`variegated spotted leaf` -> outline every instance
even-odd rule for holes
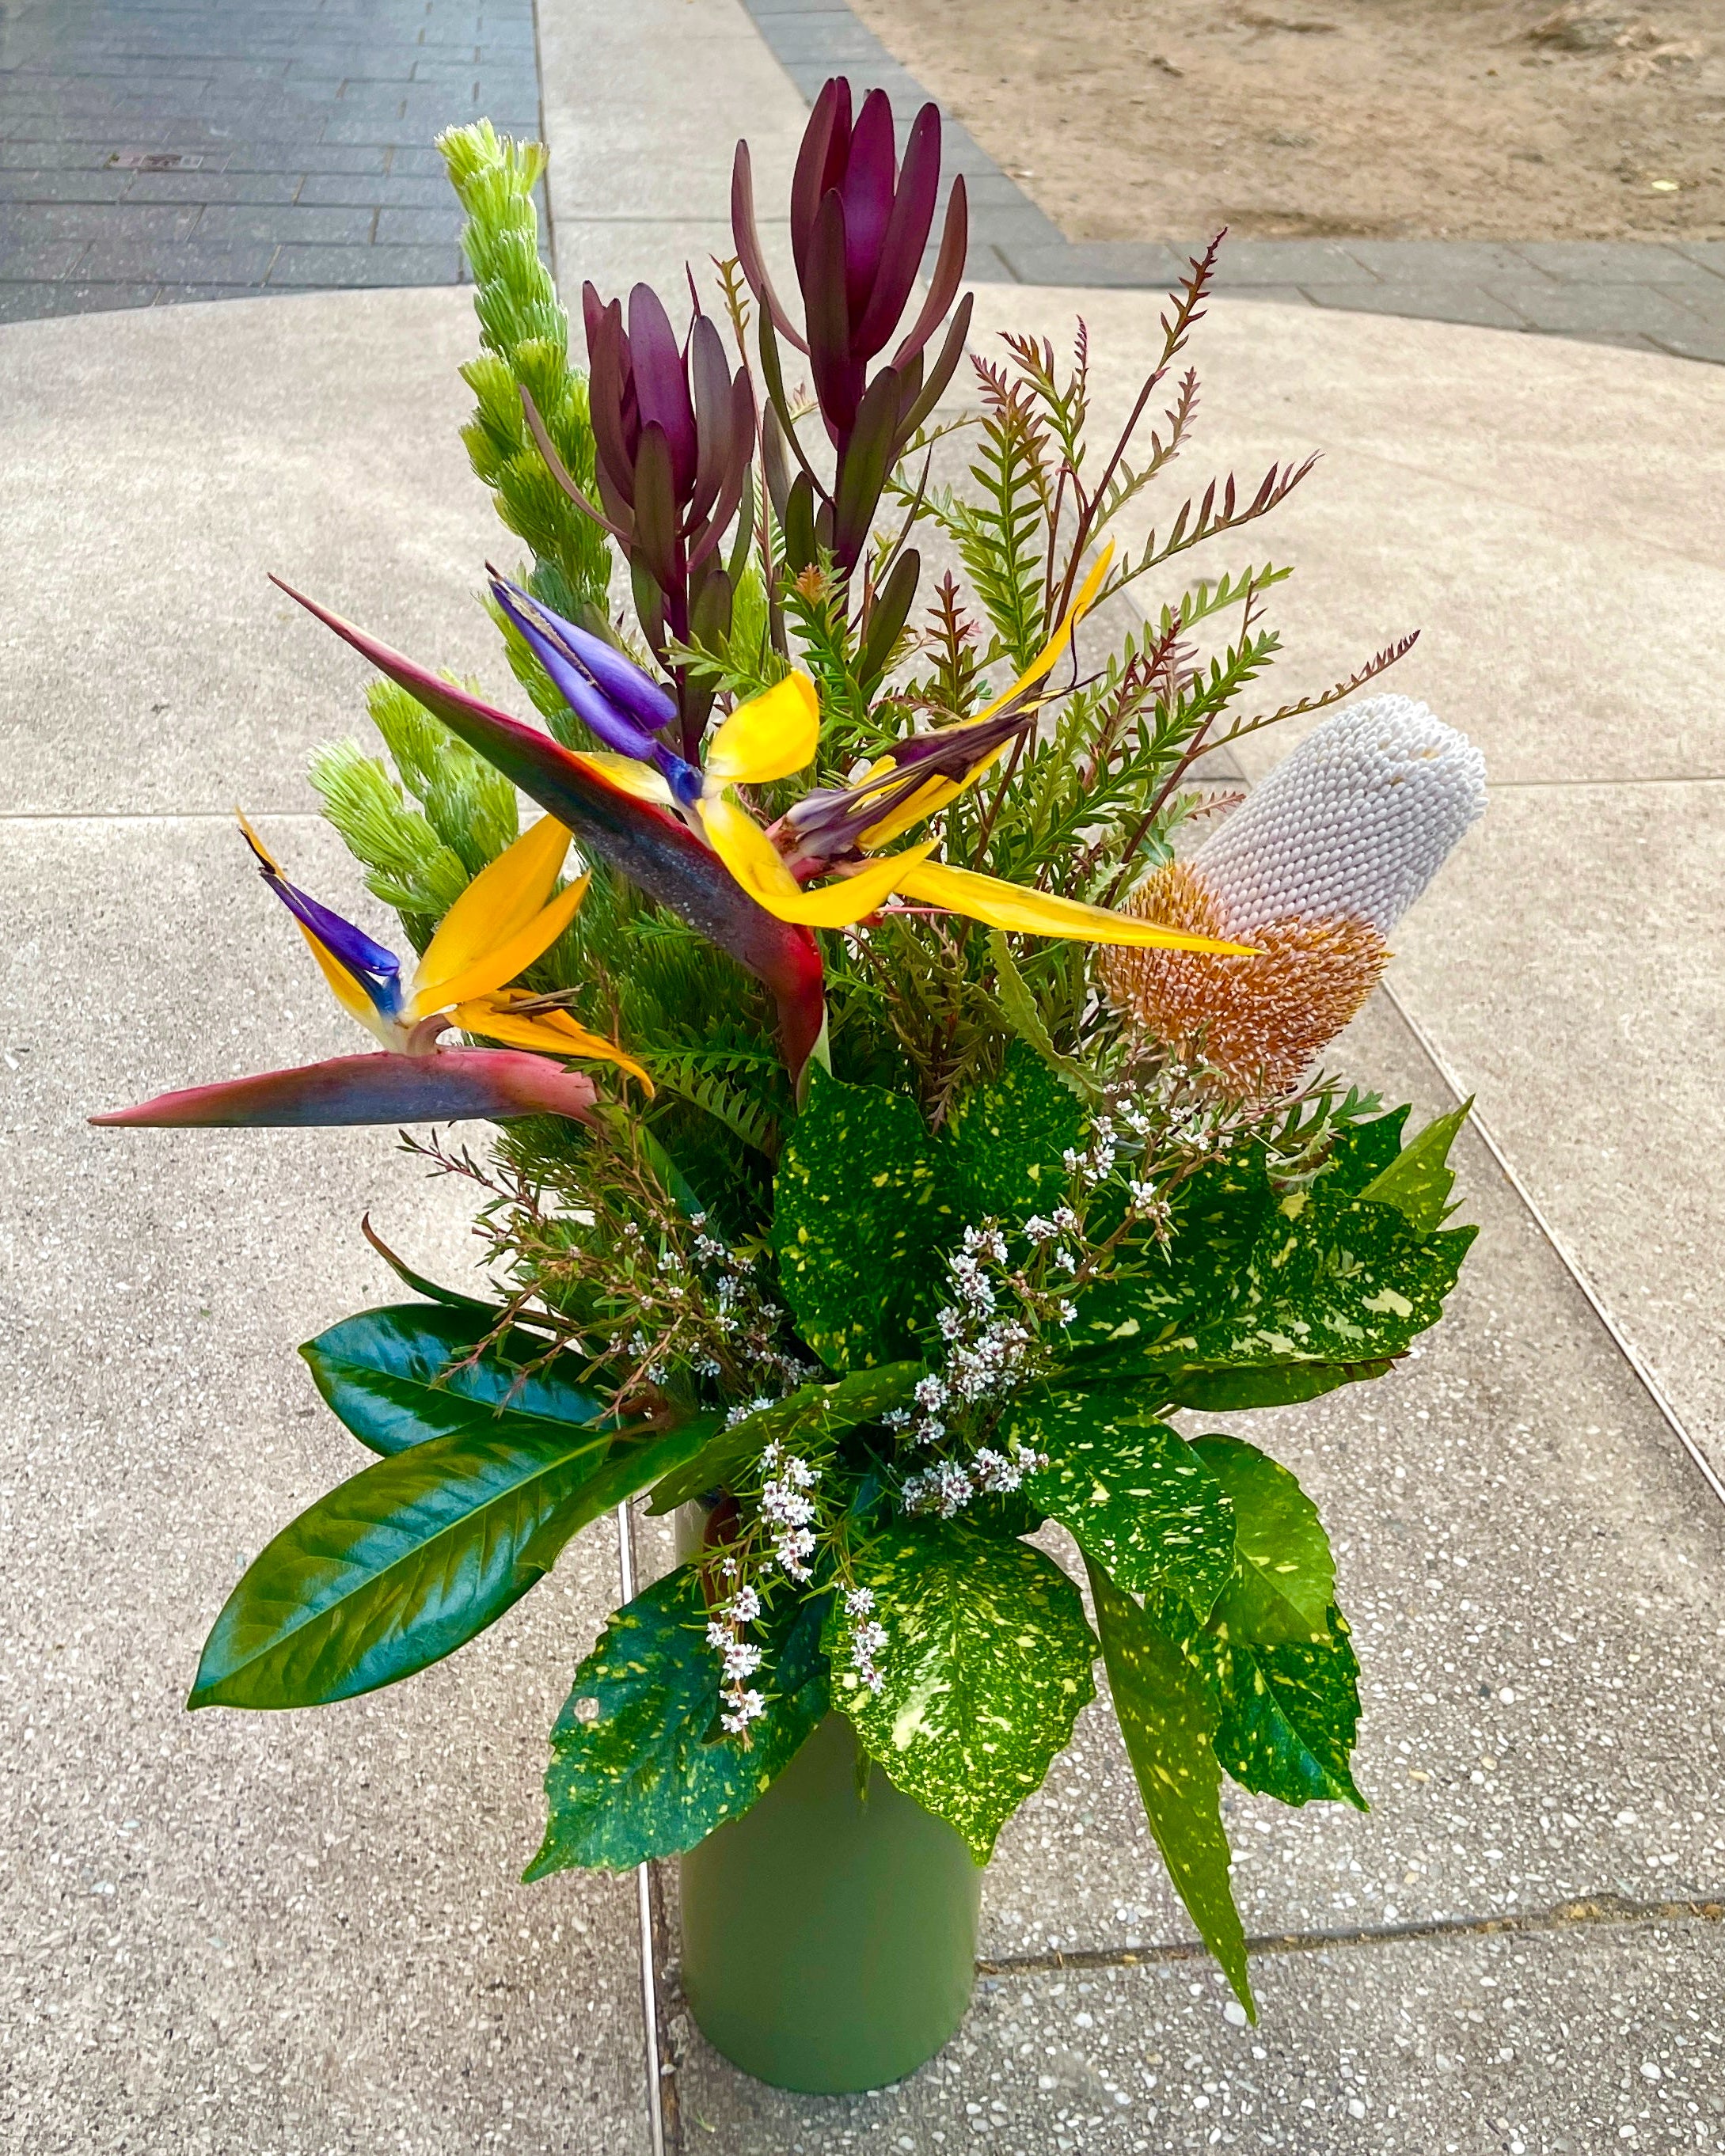
[[[1219,1808],[1221,1772],[1212,1743],[1219,1713],[1210,1687],[1178,1644],[1091,1561],[1088,1568],[1114,1708],[1150,1826],[1173,1885],[1204,1941],[1222,1966],[1249,2016],[1255,2020],[1243,1932],[1230,1883],[1230,1855]],[[1187,1606],[1170,1596],[1178,1611]]]
[[[1220,1765],[1240,1784],[1294,1807],[1315,1800],[1335,1800],[1368,1809],[1352,1777],[1349,1763],[1360,1716],[1358,1666],[1345,1620],[1333,1606],[1325,1614],[1326,1633],[1318,1639],[1273,1646],[1241,1640],[1219,1616],[1202,1628],[1194,1627],[1189,1610],[1174,1596],[1147,1597],[1147,1607],[1209,1684],[1219,1712],[1212,1743]]]
[[[1248,1442],[1226,1435],[1214,1434],[1194,1440],[1192,1449],[1232,1500],[1236,1528],[1235,1574],[1217,1604],[1216,1615],[1238,1639],[1269,1645],[1310,1643],[1326,1640],[1335,1585],[1335,1568],[1329,1542],[1316,1507],[1290,1471]]]
[[[1224,1488],[1189,1444],[1143,1407],[1137,1388],[1101,1385],[1085,1389],[1051,1389],[1015,1403],[1001,1425],[1000,1438],[1047,1456],[1049,1465],[1027,1476],[1024,1489],[1039,1510],[1059,1520],[1120,1586],[1134,1592],[1163,1584],[1184,1595],[1202,1618],[1234,1574],[1235,1533],[1233,1507]]]
[[[1020,1542],[986,1537],[957,1522],[911,1522],[890,1529],[856,1554],[855,1579],[872,1590],[889,1639],[879,1658],[884,1686],[873,1693],[840,1665],[833,1671],[834,1701],[853,1721],[863,1744],[896,1786],[959,1831],[978,1863],[986,1862],[1004,1821],[1042,1782],[1051,1761],[1069,1741],[1076,1716],[1095,1694],[1091,1666],[1096,1647],[1076,1587],[1045,1554]]]
[[[1021,1042],[1012,1045],[1003,1074],[961,1095],[944,1136],[951,1162],[954,1203],[967,1224],[990,1217],[1014,1225],[1034,1213],[1050,1214],[1063,1202],[1070,1178],[1062,1157],[1081,1142],[1087,1116],[1082,1104],[1045,1062]]]
[[[883,1088],[840,1082],[816,1067],[806,1104],[783,1148],[775,1183],[773,1241],[783,1291],[803,1337],[829,1366],[843,1373],[864,1368],[914,1353],[916,1328],[931,1320],[942,1267],[940,1253],[957,1234],[940,1156],[912,1100]]]
[[[827,1666],[819,1645],[824,1603],[788,1604],[754,1683],[768,1700],[767,1714],[751,1725],[751,1748],[716,1734],[721,1666],[706,1635],[707,1609],[698,1569],[685,1566],[663,1578],[612,1616],[590,1656],[581,1665],[552,1734],[552,1759],[546,1778],[548,1816],[544,1843],[524,1876],[528,1881],[574,1866],[620,1871],[688,1849],[757,1800],[829,1710]]]

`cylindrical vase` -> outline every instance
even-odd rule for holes
[[[759,1801],[680,1858],[682,1987],[696,2022],[714,2046],[750,2074],[774,2085],[805,2092],[852,2092],[895,2082],[933,2056],[959,2026],[973,1989],[982,1872],[956,1831],[893,1786],[877,1766],[860,1787],[858,1746],[850,1721],[835,1712],[821,1724]]]

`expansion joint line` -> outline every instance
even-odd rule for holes
[[[1725,1896],[1644,1902],[1609,1895],[1562,1902],[1545,1910],[1514,1912],[1496,1917],[1440,1918],[1399,1924],[1254,1936],[1245,1942],[1249,1955],[1260,1958],[1409,1941],[1558,1933],[1580,1928],[1725,1921]],[[978,1958],[978,1975],[1019,1976],[1074,1969],[1129,1968],[1209,1960],[1209,1950],[1194,1940],[1132,1948],[1054,1950],[1040,1954]]]

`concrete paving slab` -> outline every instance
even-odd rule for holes
[[[757,203],[765,226],[783,223],[795,154],[808,113],[803,100],[735,0],[646,0],[622,16],[602,0],[562,0],[542,12],[540,28],[546,139],[553,149],[547,178],[557,238],[558,273],[566,295],[578,298],[579,280],[590,275],[608,292],[643,279],[664,289],[680,280],[682,261],[731,255],[730,184],[735,141],[747,133],[753,150]],[[595,69],[603,69],[604,97],[592,97]]]
[[[467,1204],[413,1171],[388,1132],[122,1133],[90,1130],[87,1112],[173,1084],[344,1050],[357,1042],[249,872],[227,819],[54,819],[0,824],[0,901],[9,930],[0,977],[0,1173],[8,1192],[0,1260],[8,1409],[0,1451],[9,1558],[0,1580],[7,1949],[0,1957],[0,2016],[9,2031],[0,2146],[21,2152],[464,2149],[646,2150],[632,1887],[588,1875],[522,1888],[517,1874],[536,1845],[547,1726],[616,1589],[615,1545],[599,1530],[481,1642],[398,1689],[290,1719],[182,1709],[201,1640],[242,1566],[297,1510],[367,1460],[321,1406],[292,1349],[314,1330],[398,1291],[357,1235],[360,1212],[451,1280],[468,1276]],[[305,817],[264,826],[312,887],[345,904],[358,885],[332,833]],[[211,999],[210,952],[243,991],[225,1004]]]
[[[937,2060],[897,2087],[861,2098],[800,2097],[743,2080],[680,2020],[680,2085],[689,2144],[721,2156],[815,2156],[819,2151],[1000,2151],[1003,2156],[1128,2156],[1128,2152],[1271,2148],[1303,2156],[1455,2156],[1466,2150],[1524,2156],[1594,2156],[1615,2149],[1724,2148],[1725,2076],[1710,2001],[1725,1979],[1725,1943],[1717,1921],[1334,1947],[1317,1953],[1261,1957],[1253,1969],[1262,2015],[1255,2030],[1227,2019],[1218,1979],[1193,1964],[1004,1974],[984,1982],[963,2028]]]
[[[29,657],[0,683],[0,812],[226,810],[238,799],[262,809],[303,805],[302,773],[312,747],[363,724],[364,669],[266,583],[275,570],[431,662],[477,673],[500,699],[514,696],[493,631],[473,600],[489,552],[516,555],[456,438],[471,402],[456,370],[479,348],[470,294],[453,290],[355,296],[304,295],[196,310],[146,311],[104,321],[98,337],[82,320],[19,325],[1,342],[0,581],[10,595],[5,647]],[[77,562],[70,581],[50,565]]]
[[[1725,840],[1725,786],[1717,783],[1619,788],[1564,784],[1494,788],[1491,813],[1466,843],[1455,871],[1403,926],[1395,979],[1410,1011],[1436,1035],[1462,1082],[1478,1090],[1501,1141],[1660,1380],[1689,1428],[1725,1473],[1725,1337],[1717,1309],[1721,1220],[1717,1180],[1707,1167],[1725,1152],[1719,1042],[1725,1035],[1725,979],[1706,947]]]
[[[1271,558],[1296,566],[1271,609],[1285,634],[1271,697],[1322,688],[1403,629],[1420,629],[1420,642],[1388,685],[1426,699],[1482,743],[1493,780],[1668,778],[1725,773],[1725,713],[1711,686],[1725,669],[1725,381],[1712,372],[1642,354],[1449,326],[1244,303],[1216,299],[1189,350],[1204,382],[1204,403],[1190,448],[1120,533],[1137,542],[1218,470],[1254,484],[1272,461],[1320,449],[1323,462],[1266,525],[1193,552],[1144,598],[1158,605],[1183,577]],[[1127,409],[1158,336],[1159,295],[1006,290],[978,288],[976,349],[998,329],[1017,326],[1066,342],[1081,310],[1089,326],[1097,428]],[[1240,744],[1247,770],[1257,777],[1291,744],[1296,725]],[[1613,618],[1614,662],[1598,664],[1600,606]]]

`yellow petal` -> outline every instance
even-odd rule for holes
[[[812,762],[819,743],[819,708],[814,685],[807,675],[798,671],[737,708],[716,730],[704,755],[705,773],[715,788],[737,783],[757,783],[788,776]]]
[[[560,1009],[520,1014],[507,1009],[501,999],[485,998],[458,1004],[452,1015],[461,1029],[515,1046],[562,1056],[610,1061],[638,1079],[650,1096],[655,1090],[645,1070],[608,1040],[583,1028]]]
[[[381,1014],[348,970],[335,958],[321,940],[295,916],[294,920],[331,990],[344,1009],[388,1049],[400,1045],[398,1032]]]
[[[608,752],[583,752],[573,759],[594,768],[607,783],[631,796],[674,809],[677,806],[674,794],[663,776],[654,766],[623,754]]]
[[[928,780],[896,810],[860,834],[857,844],[866,850],[875,850],[941,809],[963,791],[969,780],[959,782],[937,776]]]
[[[897,886],[899,877],[932,852],[932,844],[911,849],[814,891],[799,886],[770,841],[739,805],[726,795],[705,802],[702,818],[714,850],[737,881],[768,911],[778,919],[812,927],[837,928],[850,926],[876,911]]]
[[[1055,632],[1031,664],[1007,691],[968,724],[991,716],[1038,686],[1052,670],[1069,644],[1076,628],[1091,606],[1111,566],[1114,549],[1111,542],[1103,550]]]
[[[272,873],[280,875],[279,865],[244,814],[236,808],[234,813],[249,846],[260,862]]]
[[[1100,944],[1176,948],[1224,955],[1253,955],[1251,947],[1206,938],[1065,897],[1032,890],[966,870],[928,861],[902,878],[897,885],[901,896],[938,906],[1007,931],[1074,939]]]
[[[484,996],[513,980],[550,947],[569,924],[583,901],[589,879],[584,875],[572,882],[505,942],[486,950],[463,971],[417,993],[411,1005],[415,1017],[424,1017],[433,1012]]]
[[[549,816],[541,819],[475,876],[447,912],[422,957],[414,977],[415,1000],[422,1013],[442,1008],[453,998],[435,990],[468,973],[485,954],[507,942],[541,911],[552,892],[571,840],[565,826]],[[512,973],[495,976],[490,986],[513,977]]]

